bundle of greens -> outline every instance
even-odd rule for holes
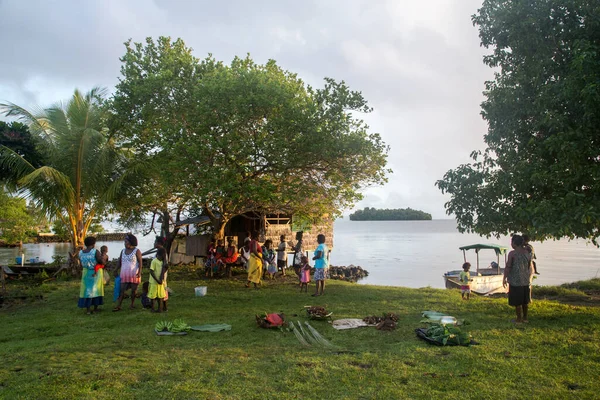
[[[157,332],[170,331],[172,330],[173,325],[171,322],[167,321],[160,321],[155,324],[155,329]]]
[[[454,326],[432,323],[425,331],[426,338],[439,344],[444,345],[469,345],[472,340],[472,336],[466,332],[462,332],[460,328]]]
[[[187,332],[191,330],[191,325],[190,327],[187,323],[180,319],[177,319],[173,321],[172,327],[170,331],[175,333],[182,332]]]
[[[191,327],[181,319],[177,319],[172,322],[166,321],[160,321],[156,323],[155,328],[156,332],[174,332],[172,333],[186,332],[191,330]]]

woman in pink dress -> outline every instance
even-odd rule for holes
[[[129,233],[125,236],[124,242],[125,246],[120,255],[117,264],[117,269],[120,269],[120,274],[121,282],[120,293],[117,306],[112,311],[120,311],[122,302],[124,298],[125,291],[131,289],[131,302],[130,309],[134,309],[134,304],[136,297],[137,287],[141,281],[142,267],[142,258],[141,251],[136,247],[138,244],[137,238],[133,234]]]

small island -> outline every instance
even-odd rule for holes
[[[359,210],[349,215],[349,219],[353,221],[373,221],[396,220],[408,221],[411,220],[432,220],[431,214],[409,208],[403,209],[379,209],[366,207],[362,210]]]

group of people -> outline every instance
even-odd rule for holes
[[[106,282],[104,269],[108,261],[108,250],[107,246],[102,246],[100,251],[95,250],[96,238],[87,236],[84,241],[85,248],[79,252],[79,258],[82,268],[82,274],[78,307],[85,308],[88,315],[97,312],[104,301],[104,286]],[[141,282],[143,264],[141,251],[137,248],[138,244],[137,238],[132,234],[126,234],[124,241],[124,247],[119,256],[116,269],[120,274],[115,280],[116,290],[119,294],[113,311],[120,311],[127,291],[129,290],[131,300],[130,309],[134,309],[138,287]],[[160,312],[167,311],[168,292],[167,288],[168,258],[164,248],[165,240],[161,237],[156,237],[153,250],[143,254],[147,254],[156,250],[156,256],[151,262],[148,281],[143,283],[142,305],[154,312]]]
[[[261,247],[258,241],[258,232],[253,232],[245,242],[243,247],[247,248],[249,253],[247,266],[248,276],[246,287],[250,287],[252,283],[255,289],[260,285],[265,267],[270,277],[274,276],[277,270],[285,273],[284,269],[287,264],[287,243],[285,239],[285,235],[280,235],[280,242],[277,248],[277,255],[272,249],[272,242],[269,238]],[[325,243],[325,235],[319,234],[317,237],[317,246],[313,254],[312,259],[315,265],[314,279],[316,283],[316,292],[311,296],[318,296],[323,295],[329,262],[328,259],[328,249]],[[302,240],[300,234],[300,238],[297,237],[298,242],[294,248],[294,269],[299,281],[300,291],[308,292],[308,285],[310,281],[310,276],[311,268],[308,262],[308,257],[302,254]]]
[[[124,239],[124,246],[118,258],[116,270],[120,274],[115,280],[116,290],[119,294],[113,311],[120,311],[127,291],[130,291],[130,309],[134,309],[138,288],[142,280],[143,255],[156,251],[156,256],[151,262],[148,281],[143,283],[141,296],[143,307],[155,312],[167,311],[169,292],[167,286],[168,264],[168,256],[164,247],[166,241],[161,237],[156,237],[153,249],[143,253],[137,248],[138,244],[137,238],[129,232]],[[253,285],[257,290],[265,274],[273,279],[278,271],[284,274],[287,266],[288,244],[285,239],[285,235],[281,235],[278,247],[274,250],[272,240],[268,239],[261,246],[258,241],[258,232],[251,232],[247,237],[239,250],[234,246],[232,237],[227,239],[228,247],[224,248],[222,240],[214,242],[209,246],[206,264],[206,271],[218,271],[228,265],[238,263],[245,266],[248,274],[246,287]],[[85,308],[88,315],[97,312],[104,301],[104,286],[106,282],[106,273],[104,269],[108,262],[108,247],[103,245],[99,251],[95,249],[96,240],[93,236],[84,239],[85,248],[79,251],[79,258],[82,268],[82,274],[78,307]],[[328,265],[328,251],[323,233],[317,237],[317,247],[313,255],[315,274],[316,290],[313,296],[323,295]],[[302,254],[302,234],[293,248],[294,254],[294,268],[299,280],[300,291],[308,292],[311,268],[308,262],[308,257]]]
[[[519,324],[524,323],[528,323],[528,306],[531,302],[531,285],[534,273],[539,275],[537,268],[535,251],[527,235],[512,234],[511,239],[511,246],[513,250],[509,252],[507,259],[503,277],[503,286],[508,288],[508,302],[510,306],[514,306],[516,311],[516,318],[513,322]],[[472,280],[469,272],[471,265],[468,261],[463,264],[463,272],[460,273],[459,278],[461,285],[461,294],[464,301],[470,299],[470,283]],[[498,267],[497,263],[492,262],[491,267],[496,268]]]

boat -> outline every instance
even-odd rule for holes
[[[458,248],[463,251],[464,262],[467,262],[466,254],[467,250],[475,250],[476,256],[476,271],[470,270],[472,282],[470,284],[471,292],[483,295],[487,295],[497,293],[506,293],[508,289],[503,286],[503,280],[504,268],[500,267],[500,256],[504,255],[504,267],[506,266],[506,260],[508,247],[502,246],[495,244],[474,244]],[[461,289],[461,284],[459,281],[459,276],[463,269],[449,271],[444,274],[445,286],[449,289]],[[496,255],[496,265],[490,264],[490,266],[485,268],[480,268],[479,254],[480,250],[493,250]]]
[[[34,275],[44,271],[49,274],[53,273],[57,271],[59,267],[53,264],[48,264],[44,261],[38,261],[33,259],[29,262],[21,262],[20,264],[16,264],[2,265],[1,270],[5,275],[10,277],[17,276]]]

